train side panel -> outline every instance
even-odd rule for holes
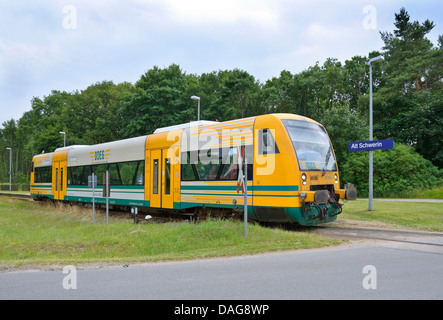
[[[103,192],[104,187],[104,171],[109,170],[111,189],[110,187],[109,205],[138,206],[146,206],[150,204],[145,201],[144,183],[145,165],[145,146],[146,136],[107,143],[70,149],[67,156],[68,177],[67,178],[67,193],[63,200],[78,202],[92,202],[92,189],[88,185],[88,177],[94,173],[97,177],[97,186],[94,193],[95,203],[105,203],[106,199]]]
[[[286,208],[295,208],[300,206],[299,199],[299,183],[297,177],[299,174],[298,168],[294,165],[295,154],[292,147],[285,134],[285,130],[280,120],[276,117],[272,115],[258,116],[255,125],[255,134],[254,153],[255,157],[254,170],[254,184],[253,188],[254,194],[254,212],[257,219],[262,221],[285,222],[292,220],[288,214]]]
[[[248,180],[252,180],[253,155],[253,146],[254,133],[253,129],[255,117],[189,128],[183,131],[181,143],[181,199],[180,207],[184,209],[197,207],[234,208],[244,207],[244,196],[237,190],[238,172],[238,152],[245,152],[251,169]],[[249,189],[248,205],[253,206],[252,187],[252,181],[248,181]]]
[[[180,148],[181,138],[183,129],[166,132],[157,133],[147,137],[145,150],[146,158],[146,165],[147,169],[145,172],[146,179],[145,188],[145,199],[149,199],[149,207],[157,209],[181,209],[180,198],[180,169]]]

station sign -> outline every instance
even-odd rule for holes
[[[349,145],[349,150],[350,152],[359,151],[367,151],[380,150],[393,149],[394,147],[394,140],[390,139],[386,140],[376,140],[370,141],[354,142],[350,142]]]

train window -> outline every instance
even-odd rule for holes
[[[154,160],[153,177],[153,194],[158,194],[158,183],[159,165],[159,160],[157,159]]]
[[[217,180],[217,178],[221,163],[221,158],[219,154],[219,149],[211,149],[207,150],[200,150],[199,155],[198,162],[194,165],[200,181],[212,181]]]
[[[120,175],[119,166],[117,163],[112,163],[114,164],[110,164],[108,169],[110,176],[110,181],[111,185],[122,185],[122,180]]]
[[[63,172],[64,174],[64,168],[60,168],[60,191],[63,191],[64,177]]]
[[[111,185],[144,185],[144,162],[143,161],[139,161],[120,163],[104,164],[92,166],[88,166],[68,167],[68,185],[88,185],[88,176],[91,176],[93,171],[98,178],[98,184],[103,185],[103,174],[108,170],[110,174],[110,179]]]
[[[55,191],[58,191],[58,187],[59,183],[58,182],[58,168],[56,168],[55,171]]]
[[[225,148],[206,150],[201,150],[199,154],[196,152],[190,152],[182,153],[181,172],[181,181],[206,181],[229,180],[236,180],[238,176],[238,163],[237,147],[227,147]],[[253,150],[252,145],[246,146],[246,156],[248,160],[248,175],[250,180],[252,180],[253,164]]]
[[[100,164],[102,165],[98,165],[92,166],[92,168],[94,173],[97,177],[97,184],[100,185],[104,185],[105,183],[105,178],[104,173],[106,172],[107,168],[107,164]],[[91,174],[88,175],[92,175],[92,172]],[[86,178],[87,180],[87,175]]]
[[[165,161],[165,194],[168,195],[170,194],[170,185],[171,171],[171,167],[170,158],[166,158]]]
[[[35,167],[34,182],[35,183],[52,183],[52,166],[48,167]]]
[[[223,165],[219,179],[222,180],[238,180],[238,151],[237,147],[232,147],[230,148],[224,148],[222,154],[223,154],[222,163]],[[248,180],[252,180],[253,176],[253,149],[252,145],[247,145],[249,146],[245,146],[246,150],[246,157],[248,164]]]
[[[197,175],[195,171],[195,167],[191,164],[191,156],[190,152],[183,152],[181,158],[181,180],[184,181],[197,181]]]
[[[237,180],[238,176],[238,163],[237,159],[238,157],[237,152],[237,148],[230,148],[228,149],[228,153],[223,152],[223,158],[222,162],[223,164],[223,168],[220,177],[221,180]]]
[[[337,171],[336,163],[331,144],[328,135],[323,127],[315,123],[292,120],[284,120],[282,121],[286,128],[291,139],[299,164],[300,170],[311,171]]]
[[[88,176],[91,176],[92,174],[92,170],[91,166],[85,166],[83,171],[80,183],[80,185],[88,185]],[[99,180],[100,181],[98,177],[97,178],[97,184]]]
[[[139,161],[138,164],[136,172],[135,170],[134,180],[133,184],[136,185],[144,185],[144,161]]]
[[[90,167],[78,166],[80,167],[68,167],[68,185],[81,185],[86,184],[87,186],[87,178],[90,172]],[[85,173],[86,170],[86,175]]]
[[[118,165],[122,183],[124,185],[143,185],[144,183],[144,162],[142,161],[136,161],[138,162],[133,162],[119,163]]]
[[[262,155],[267,154],[278,154],[279,150],[272,133],[275,130],[267,129],[260,129],[258,132],[258,154]]]
[[[204,181],[212,181],[216,180],[220,164],[215,163],[211,163],[205,164],[201,162],[199,162],[195,167],[198,174],[199,180]]]

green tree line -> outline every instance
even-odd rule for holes
[[[201,119],[222,121],[270,113],[292,113],[310,117],[324,124],[334,145],[342,182],[354,182],[362,195],[367,194],[367,152],[348,153],[348,142],[369,140],[369,67],[366,61],[381,54],[386,60],[373,66],[374,114],[374,137],[378,139],[395,139],[395,150],[375,152],[374,196],[393,196],[414,188],[432,188],[442,183],[443,153],[442,133],[443,111],[443,34],[434,45],[426,36],[436,26],[429,19],[422,23],[412,20],[404,7],[395,16],[395,32],[380,32],[384,47],[365,56],[355,56],[342,63],[334,58],[329,58],[322,64],[318,63],[299,73],[282,70],[279,76],[261,83],[246,71],[240,69],[215,71],[199,75],[188,74],[175,64],[162,68],[156,66],[144,73],[134,85],[127,82],[116,84],[111,81],[96,82],[85,89],[72,92],[54,91],[42,98],[34,97],[29,110],[20,119],[3,122],[0,132],[0,182],[8,182],[9,156],[8,146],[13,149],[13,182],[26,183],[29,179],[32,155],[53,151],[63,145],[63,137],[59,132],[66,132],[67,145],[89,145],[149,134],[157,128],[197,120],[197,103],[189,98],[194,95],[201,97]]]

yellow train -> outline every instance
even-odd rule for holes
[[[303,225],[314,225],[334,221],[342,209],[341,199],[353,200],[357,197],[355,188],[340,189],[340,181],[334,151],[326,131],[322,125],[312,119],[292,114],[271,114],[224,122],[200,121],[158,129],[151,135],[90,146],[72,146],[58,149],[54,152],[34,156],[31,178],[31,193],[34,199],[49,198],[55,200],[75,202],[92,202],[92,191],[87,179],[94,173],[98,178],[98,186],[94,195],[96,203],[104,203],[102,177],[104,172],[109,171],[110,186],[109,205],[114,206],[142,207],[147,209],[181,213],[200,212],[213,208],[231,210],[244,208],[244,197],[239,186],[239,154],[247,161],[248,219],[266,222],[291,222]]]

